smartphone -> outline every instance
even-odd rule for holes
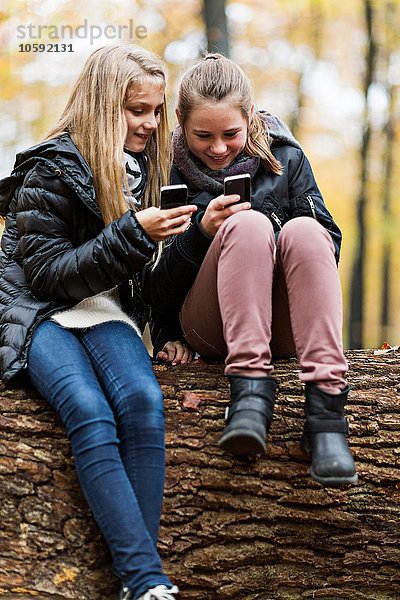
[[[162,186],[160,192],[160,209],[168,209],[175,208],[187,204],[188,198],[188,187],[184,184],[177,185],[172,185]]]
[[[240,200],[238,202],[251,202],[251,178],[250,174],[244,174],[242,175],[229,176],[224,179],[224,195],[238,194],[240,196]]]

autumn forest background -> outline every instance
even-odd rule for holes
[[[343,232],[342,256],[339,267],[344,293],[344,334],[346,347],[376,347],[387,341],[390,345],[400,344],[400,314],[396,299],[400,297],[400,208],[398,200],[400,185],[400,35],[400,0],[349,0],[344,3],[333,0],[244,0],[240,1],[160,0],[88,0],[79,4],[70,0],[2,0],[0,4],[0,178],[10,173],[16,152],[36,143],[60,114],[71,86],[85,59],[95,47],[128,38],[163,56],[170,72],[169,99],[171,126],[174,122],[174,98],[180,73],[208,47],[225,52],[238,62],[254,82],[256,105],[279,115],[292,129],[311,161],[319,185],[330,210]],[[34,44],[70,44],[71,52],[32,51]],[[91,41],[90,32],[100,36]]]

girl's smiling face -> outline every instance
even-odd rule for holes
[[[246,143],[248,127],[247,122],[240,110],[225,102],[204,102],[193,109],[184,125],[184,130],[188,146],[191,152],[211,170],[218,170],[227,167],[239,154],[243,149]]]
[[[159,81],[148,81],[139,86],[135,86],[125,103],[124,110],[128,128],[127,134],[125,142],[125,147],[133,152],[139,152],[143,151],[150,137],[158,127],[160,120],[161,110],[163,105],[165,88]]]

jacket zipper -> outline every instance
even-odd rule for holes
[[[310,206],[312,213],[314,219],[318,218],[316,216],[315,205],[311,196],[309,194],[306,198]]]
[[[129,279],[128,281],[131,291],[131,298],[135,297],[134,296],[134,283],[133,279]]]
[[[270,212],[270,217],[274,220],[277,225],[278,225],[279,229],[282,229],[282,222],[276,214],[277,213],[273,212],[271,214]]]

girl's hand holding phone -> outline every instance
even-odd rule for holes
[[[240,196],[236,194],[232,194],[228,196],[222,195],[210,201],[204,214],[201,221],[201,225],[203,229],[208,235],[213,236],[215,235],[222,224],[228,217],[238,212],[245,210],[249,210],[251,206],[250,202],[244,202],[238,203]]]
[[[198,208],[194,205],[185,205],[170,209],[160,209],[156,207],[152,207],[136,212],[136,218],[148,236],[156,242],[162,241],[172,235],[181,234],[189,227],[192,215]]]

